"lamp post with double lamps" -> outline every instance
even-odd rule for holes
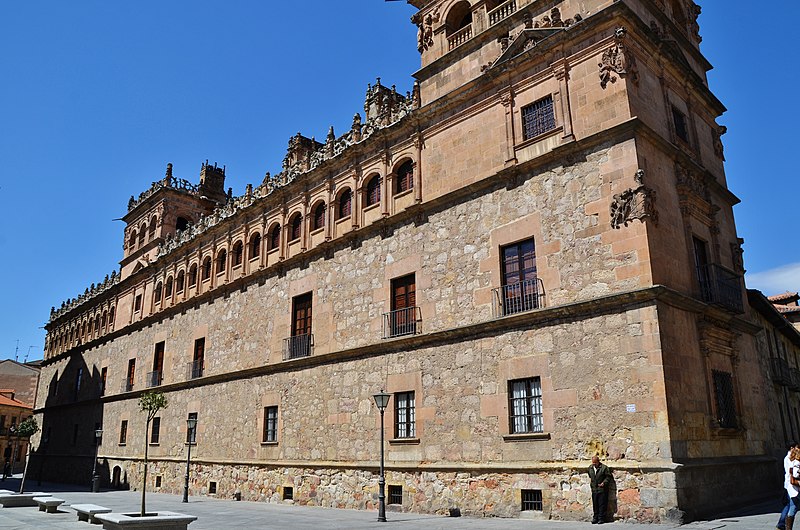
[[[190,474],[190,464],[191,446],[195,443],[196,435],[197,418],[190,416],[187,420],[187,457],[185,479],[184,489],[182,503],[188,503],[189,482]]]
[[[96,429],[95,432],[95,453],[93,465],[92,478],[92,492],[96,493],[99,492],[100,486],[100,477],[97,471],[97,463],[99,450],[99,446],[101,442],[103,431],[102,429]]]
[[[384,458],[384,414],[390,398],[390,394],[386,393],[382,389],[381,392],[374,395],[373,397],[381,415],[380,440],[380,462],[379,485],[379,493],[378,498],[379,502],[378,517],[378,522],[386,522],[385,507],[385,481]]]

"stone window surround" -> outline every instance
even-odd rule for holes
[[[426,421],[432,421],[436,414],[436,407],[429,407],[421,406],[424,402],[422,383],[422,370],[397,374],[388,374],[386,381],[386,387],[384,391],[391,395],[388,407],[390,411],[389,421],[385,422],[385,429],[389,429],[391,435],[387,438],[390,446],[417,445],[424,436]],[[394,427],[395,393],[414,391],[415,400],[415,438],[394,438]],[[380,416],[376,414],[375,427],[380,430]],[[395,450],[402,451],[401,446]]]
[[[271,392],[263,395],[260,402],[260,406],[255,413],[257,420],[255,435],[260,446],[263,447],[275,447],[279,445],[282,436],[283,424],[282,411],[280,405],[280,393],[276,392]],[[277,411],[277,416],[276,437],[275,441],[265,441],[263,438],[264,431],[265,411],[267,407],[276,407]]]
[[[424,326],[425,320],[434,318],[436,311],[435,302],[427,301],[424,292],[432,286],[430,275],[426,274],[422,262],[422,256],[416,254],[395,261],[384,266],[384,280],[379,288],[374,289],[372,294],[373,302],[378,303],[383,302],[383,308],[380,312],[381,317],[375,320],[374,329],[376,333],[380,333],[382,324],[382,314],[391,311],[392,289],[392,280],[413,274],[415,275],[416,304],[420,309],[422,321],[419,325]]]

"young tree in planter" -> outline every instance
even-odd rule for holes
[[[167,398],[161,393],[153,392],[149,392],[142,395],[139,399],[139,405],[140,411],[145,412],[147,416],[146,422],[145,437],[144,467],[142,483],[141,517],[144,517],[146,513],[146,506],[145,502],[148,462],[148,451],[149,443],[148,436],[151,423],[159,411],[167,407],[168,403]]]
[[[24,486],[27,473],[31,450],[30,437],[39,431],[39,427],[34,417],[31,416],[19,424],[16,429],[18,438],[28,438],[28,446],[26,456],[26,461],[20,486],[19,493],[24,493]]]

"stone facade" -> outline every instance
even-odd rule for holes
[[[151,459],[148,486],[177,493],[183,484],[188,414],[198,415],[191,478],[191,494],[230,496],[237,492],[247,500],[372,509],[376,508],[380,418],[371,397],[383,388],[393,396],[386,414],[386,459],[390,509],[443,513],[454,507],[473,515],[584,520],[592,513],[586,467],[596,453],[613,467],[612,510],[619,519],[662,521],[697,517],[737,504],[756,488],[768,493],[780,441],[773,438],[770,392],[751,392],[769,377],[756,338],[761,326],[746,311],[741,253],[731,210],[737,199],[726,189],[716,118],[725,110],[705,85],[707,63],[699,52],[693,1],[482,2],[415,1],[422,67],[406,95],[377,82],[367,88],[364,110],[342,136],[330,131],[324,144],[299,134],[291,138],[282,170],[236,196],[224,190],[225,169],[204,163],[197,187],[168,173],[128,205],[122,269],[51,311],[38,408],[44,433],[36,458],[44,476],[89,481],[95,427],[104,427],[99,466],[106,482],[139,488],[145,443]],[[165,393],[171,403],[159,416],[159,434],[146,433],[136,398],[150,388]],[[752,477],[746,489],[730,488],[730,474]],[[524,383],[527,415],[519,420],[520,388]],[[724,484],[728,495],[706,498]]]

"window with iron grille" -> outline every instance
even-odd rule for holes
[[[673,123],[674,123],[675,131],[677,137],[684,142],[689,143],[689,135],[686,116],[679,110],[675,107],[672,107]]]
[[[127,440],[127,436],[128,420],[122,420],[120,425],[119,436],[119,445],[125,445]]]
[[[539,377],[528,378],[509,381],[509,415],[510,427],[509,432],[513,434],[524,433],[543,433],[542,403],[541,384]]]
[[[402,485],[388,485],[388,504],[398,505],[402,505],[403,502],[402,497]]]
[[[736,428],[737,424],[736,409],[732,378],[730,373],[721,371],[713,370],[712,374],[715,394],[717,423],[719,427],[726,428]]]
[[[556,128],[553,100],[552,96],[548,96],[522,108],[523,135],[523,139],[527,140],[543,134]]]
[[[395,393],[395,438],[413,438],[416,436],[415,429],[415,392],[405,392]]]
[[[501,281],[502,285],[499,292],[503,315],[507,315],[526,311],[540,307],[540,292],[538,279],[534,239],[529,239],[510,245],[501,247]]]
[[[268,443],[269,442],[277,442],[278,416],[278,406],[269,406],[264,408],[264,418],[262,442]]]
[[[521,492],[521,498],[522,502],[521,509],[523,511],[543,511],[542,490],[529,490],[523,489]]]
[[[158,444],[160,437],[160,417],[154,417],[151,422],[150,444]]]
[[[410,159],[401,164],[396,171],[396,178],[395,193],[399,194],[412,189],[414,184],[413,179],[413,174],[414,164]]]
[[[369,206],[380,203],[381,187],[381,180],[380,175],[376,174],[369,180],[366,187],[365,200],[365,206]]]
[[[391,280],[391,311],[388,315],[389,323],[389,336],[393,337],[417,333],[417,320],[416,297],[415,273]]]

